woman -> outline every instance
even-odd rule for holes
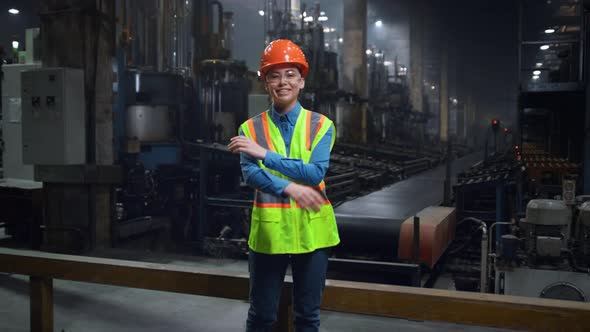
[[[229,149],[235,153],[240,153],[242,170],[246,182],[255,189],[255,196],[249,240],[250,294],[250,306],[247,322],[247,331],[270,331],[276,316],[282,286],[287,267],[291,263],[293,281],[293,306],[296,331],[318,331],[320,323],[319,315],[322,292],[325,282],[330,247],[338,245],[339,238],[333,209],[326,195],[324,177],[329,165],[330,154],[335,138],[335,129],[331,120],[324,116],[302,108],[297,97],[304,86],[309,67],[302,50],[290,40],[275,40],[266,47],[261,58],[260,74],[272,102],[270,109],[240,125],[240,135],[231,139]]]

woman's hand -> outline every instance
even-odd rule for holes
[[[231,138],[228,147],[230,151],[237,154],[238,153],[243,152],[247,154],[256,159],[264,160],[267,150],[263,148],[259,145],[250,139],[244,136],[236,136]]]
[[[284,189],[284,193],[297,202],[301,207],[305,208],[310,207],[313,211],[318,212],[325,201],[324,197],[315,189],[311,187],[305,185],[301,185],[296,183],[291,183]]]

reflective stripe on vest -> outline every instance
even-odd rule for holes
[[[306,146],[307,150],[311,150],[311,144],[319,132],[324,122],[325,116],[321,115],[322,114],[312,112],[308,112],[307,117],[307,132],[306,136],[307,138],[307,142]]]
[[[281,197],[266,193],[256,190],[254,202],[254,206],[262,208],[290,208],[291,206],[290,197]]]
[[[254,206],[261,208],[281,208],[285,209],[287,208],[291,208],[291,202],[289,197],[280,197],[270,194],[266,193],[256,190],[254,202]],[[325,199],[324,204],[330,204],[330,203],[324,190],[319,189],[320,185],[315,187],[323,195]],[[294,207],[300,208],[301,207],[297,202]],[[325,184],[323,187],[325,188]]]

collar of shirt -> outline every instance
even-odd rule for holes
[[[275,111],[274,106],[271,106],[271,110],[270,114],[272,119],[274,123],[278,125],[281,121],[281,117],[284,117],[291,126],[294,126],[298,118],[301,111],[301,106],[299,102],[296,103],[296,104],[291,110],[284,114],[280,114]]]

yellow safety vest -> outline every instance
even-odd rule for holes
[[[333,208],[326,195],[324,180],[315,188],[322,193],[326,199],[319,212],[315,212],[310,209],[301,208],[297,202],[287,197],[278,196],[256,190],[255,195],[248,245],[253,251],[268,254],[294,254],[311,252],[317,249],[334,246],[340,242]],[[334,128],[332,121],[320,114],[302,108],[295,125],[288,158],[295,159],[300,159],[305,163],[309,163],[313,151],[322,138],[328,131],[330,127]],[[262,147],[266,149],[287,157],[285,144],[278,128],[273,122],[269,110],[243,123],[240,128],[243,133]],[[266,168],[259,159],[258,166],[270,173],[293,182],[295,181],[276,171]],[[336,135],[334,130],[330,149],[333,147]]]

